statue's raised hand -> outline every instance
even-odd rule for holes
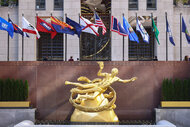
[[[100,69],[103,69],[104,67],[104,63],[101,61],[96,63],[100,64],[99,65]]]

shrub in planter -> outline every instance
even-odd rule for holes
[[[27,79],[24,83],[22,80],[9,79],[5,79],[5,80],[0,79],[0,101],[26,101],[28,97],[28,93],[29,89],[28,91],[29,87]]]
[[[190,101],[190,79],[189,79],[182,80],[176,79],[172,81],[172,79],[164,79],[162,83],[162,89],[161,100],[164,101]]]

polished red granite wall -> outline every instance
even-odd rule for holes
[[[73,107],[68,101],[70,94],[70,90],[73,86],[65,86],[64,83],[66,80],[71,81],[75,81],[80,76],[86,76],[91,79],[97,78],[96,74],[99,69],[98,63],[94,62],[52,62],[48,61],[46,62],[0,62],[0,78],[12,78],[25,79],[29,81],[30,88],[29,89],[29,99],[31,102],[33,107],[37,108],[37,119],[63,120],[68,119],[73,111]],[[111,86],[116,90],[117,94],[117,99],[116,103],[117,107],[115,111],[118,116],[120,120],[139,119],[154,119],[154,108],[158,107],[160,102],[161,85],[164,78],[178,78],[182,79],[190,77],[190,62],[185,61],[181,62],[141,61],[143,62],[136,61],[132,62],[127,61],[125,62],[105,62],[104,72],[110,72],[113,67],[117,67],[119,71],[118,77],[122,79],[128,79],[135,76],[139,78],[134,82],[126,84],[119,83],[115,83]]]

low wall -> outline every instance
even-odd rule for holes
[[[117,126],[122,127],[175,127],[177,126],[167,125],[33,125],[29,126],[23,126],[26,127],[103,127],[101,126],[108,127],[119,127]],[[23,127],[21,126],[15,126],[18,127]]]
[[[14,78],[28,80],[29,82],[29,99],[33,107],[37,108],[36,118],[40,120],[69,120],[74,108],[72,106],[69,102],[70,90],[74,86],[65,86],[64,83],[66,80],[76,82],[79,76],[86,76],[90,79],[97,78],[97,74],[99,67],[97,63],[91,61],[87,62],[83,61],[65,62],[61,62],[45,61],[43,62],[0,62],[0,78]],[[112,68],[116,67],[119,71],[118,77],[122,79],[128,79],[135,76],[139,78],[135,82],[124,84],[116,82],[112,86],[117,93],[117,98],[116,103],[117,107],[115,111],[118,116],[120,120],[145,120],[154,119],[154,108],[157,108],[160,103],[161,84],[164,78],[181,78],[179,79],[189,78],[190,74],[190,62],[182,61],[184,62],[173,62],[151,61],[132,61],[118,62],[106,61],[104,66],[103,72],[110,72]]]
[[[169,121],[174,124],[178,127],[190,127],[190,110],[189,108],[185,109],[181,109],[177,108],[178,109],[171,108],[173,109],[166,108],[162,108],[164,109],[155,109],[156,111],[156,121],[165,120]]]
[[[24,120],[29,120],[35,122],[35,110],[37,109],[0,109],[0,127],[12,127],[16,124],[18,124],[18,123],[23,121]]]

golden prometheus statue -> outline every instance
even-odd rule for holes
[[[99,78],[97,78],[91,81],[91,80],[86,77],[82,76],[77,79],[78,81],[82,81],[86,83],[77,83],[73,82],[65,81],[65,85],[72,85],[76,86],[76,88],[72,88],[70,92],[71,92],[71,95],[69,100],[71,104],[75,107],[75,109],[71,117],[71,121],[74,122],[119,122],[118,118],[114,111],[116,107],[115,103],[116,99],[116,94],[115,90],[111,87],[111,84],[117,81],[119,82],[126,83],[133,81],[134,81],[138,78],[134,77],[132,78],[127,80],[123,80],[115,76],[119,73],[117,68],[113,68],[111,72],[112,73],[102,73],[102,71],[104,67],[104,63],[102,62],[97,62],[99,65],[100,69],[97,74],[97,76],[103,77],[103,79]]]

